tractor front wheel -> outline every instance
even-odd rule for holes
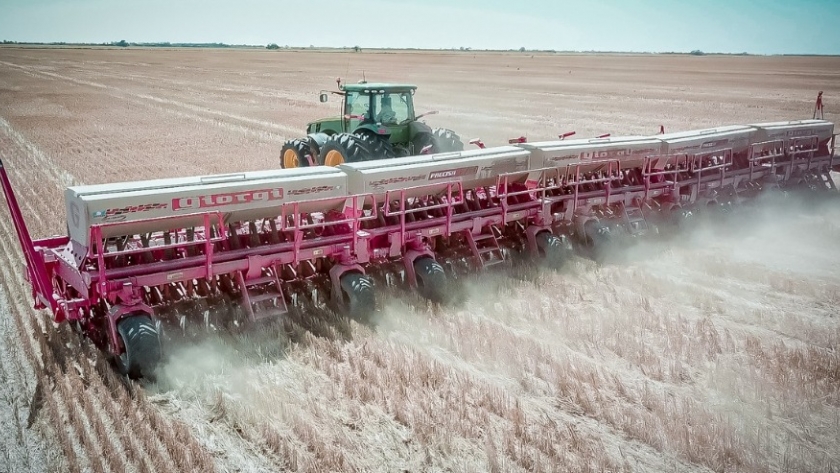
[[[337,166],[344,163],[349,163],[370,160],[370,151],[361,139],[356,135],[345,133],[341,133],[330,136],[321,148],[318,161],[321,165],[332,166]]]
[[[281,167],[285,169],[309,166],[308,156],[310,152],[309,144],[305,141],[300,139],[293,139],[285,142],[281,150]]]

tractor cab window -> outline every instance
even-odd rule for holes
[[[411,98],[409,93],[387,93],[374,95],[373,100],[375,108],[375,113],[374,120],[385,125],[396,125],[408,120],[412,112],[410,105]]]
[[[346,103],[345,114],[350,115],[368,115],[370,106],[370,95],[366,93],[354,92],[348,92],[346,98]]]

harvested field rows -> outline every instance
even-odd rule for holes
[[[32,307],[21,269],[23,261],[6,207],[0,212],[0,421],[6,428],[0,436],[0,471],[800,471],[836,471],[840,464],[840,218],[840,200],[817,206],[768,201],[748,218],[706,224],[675,239],[643,241],[603,266],[579,257],[564,273],[540,272],[533,280],[496,275],[468,280],[466,303],[444,309],[427,306],[417,296],[396,293],[385,298],[376,330],[325,313],[287,319],[251,335],[217,334],[197,343],[174,348],[156,383],[126,383],[115,376],[102,355]],[[66,185],[274,168],[283,139],[302,134],[305,122],[335,112],[336,103],[318,104],[317,90],[334,86],[335,76],[418,83],[417,108],[442,111],[428,121],[495,145],[524,134],[533,141],[573,129],[580,135],[654,133],[662,123],[669,130],[809,117],[815,92],[824,89],[829,120],[838,121],[840,60],[836,58],[790,58],[412,53],[401,54],[188,50],[65,50],[0,48],[0,151],[34,237],[64,232],[63,190]]]

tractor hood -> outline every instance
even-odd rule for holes
[[[343,117],[338,115],[335,116],[322,118],[309,122],[308,125],[315,124],[332,123],[336,123],[336,122],[340,123],[343,119]]]

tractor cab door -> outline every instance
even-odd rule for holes
[[[373,103],[375,112],[374,121],[380,124],[386,128],[390,138],[391,143],[408,143],[410,139],[408,124],[415,119],[412,97],[410,92],[400,92],[398,93],[386,93],[373,96]]]
[[[361,123],[372,123],[371,94],[362,92],[348,92],[345,97],[344,119],[342,120],[343,128],[342,132],[349,132],[356,129]]]

